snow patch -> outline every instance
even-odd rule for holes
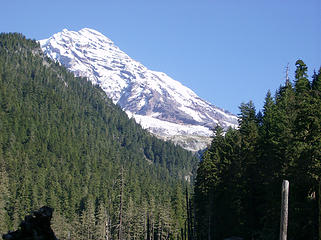
[[[157,135],[166,138],[176,139],[182,145],[188,141],[192,142],[199,141],[207,144],[209,136],[213,133],[210,129],[219,124],[226,129],[229,127],[237,127],[237,117],[213,105],[197,96],[193,91],[170,77],[164,73],[150,70],[140,63],[132,59],[124,52],[117,47],[114,42],[99,32],[89,28],[83,28],[77,32],[65,29],[61,32],[54,34],[51,38],[40,40],[39,42],[45,54],[65,66],[77,76],[87,77],[94,84],[98,84],[111,99],[115,103],[119,104],[123,109],[145,128]],[[204,139],[196,138],[196,136],[204,137]]]

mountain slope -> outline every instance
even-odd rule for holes
[[[118,104],[127,112],[129,116],[133,116],[142,126],[158,136],[168,139],[179,141],[183,139],[192,139],[197,146],[184,146],[193,150],[198,150],[206,146],[212,133],[211,128],[218,124],[225,128],[237,126],[237,117],[203,100],[199,97],[191,90],[163,73],[150,70],[140,63],[130,58],[127,54],[123,52],[109,39],[100,33],[92,29],[84,28],[77,32],[64,29],[63,31],[55,34],[48,39],[39,41],[45,54],[64,65],[78,76],[88,77],[94,84],[98,84],[113,101]]]
[[[190,185],[185,180],[191,176],[198,159],[189,152],[169,142],[162,141],[153,136],[125,114],[120,107],[114,104],[98,86],[94,86],[84,78],[77,78],[66,69],[45,56],[37,43],[26,39],[20,34],[0,34],[0,207],[0,234],[8,231],[2,226],[16,228],[21,216],[25,216],[29,211],[45,204],[55,208],[55,212],[65,218],[60,221],[63,229],[74,239],[89,239],[82,229],[84,222],[79,217],[86,214],[101,205],[108,213],[112,226],[117,226],[120,189],[123,190],[122,202],[124,209],[124,233],[136,232],[139,239],[144,237],[143,229],[131,229],[135,224],[142,226],[149,213],[155,224],[160,211],[177,212],[177,206],[184,206],[183,185]],[[171,224],[171,234],[182,226],[180,220],[183,216],[173,214],[164,222],[158,222],[164,225]],[[110,231],[112,238],[116,238],[117,230],[113,227]],[[181,201],[174,200],[179,192]],[[97,220],[87,219],[91,223],[97,224]],[[81,238],[76,234],[84,234]]]

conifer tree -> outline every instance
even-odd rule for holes
[[[88,198],[86,201],[85,207],[82,212],[80,216],[80,229],[79,229],[82,239],[87,240],[95,239],[96,235],[95,216],[95,207],[92,199],[90,198],[92,197],[88,197]]]
[[[106,208],[102,202],[100,202],[98,206],[98,210],[96,216],[96,228],[95,230],[96,234],[96,239],[99,240],[106,240],[110,239],[110,219],[107,213],[107,212]]]
[[[295,90],[297,94],[303,94],[310,90],[310,83],[308,79],[307,71],[308,69],[305,63],[301,60],[297,60],[296,62],[295,81]]]
[[[184,214],[184,205],[183,207],[184,199],[182,189],[183,187],[179,184],[177,184],[174,191],[172,198],[172,205],[174,210],[175,220],[175,228],[179,231],[180,228],[183,227],[184,221],[186,214]],[[178,232],[176,233],[178,234]]]
[[[123,240],[124,230],[124,219],[125,199],[124,193],[125,189],[125,174],[123,166],[121,166],[119,174],[116,180],[117,195],[116,197],[117,201],[115,201],[116,206],[117,210],[117,216],[116,220],[117,222],[116,227],[116,231],[117,239],[121,240],[122,238]]]
[[[196,225],[198,239],[223,239],[232,235],[239,236],[249,239],[274,239],[278,237],[278,229],[280,198],[280,186],[283,179],[288,179],[291,183],[289,213],[291,217],[288,232],[291,239],[320,239],[320,177],[321,171],[320,164],[321,108],[319,84],[321,79],[319,74],[314,74],[311,86],[308,79],[306,66],[302,60],[298,60],[294,88],[288,78],[284,86],[280,87],[273,99],[269,91],[265,100],[264,108],[260,115],[255,113],[254,103],[242,104],[240,109],[239,122],[239,130],[229,130],[224,134],[214,135],[211,145],[203,156],[203,160],[199,165],[196,178],[195,189]]]
[[[9,220],[8,209],[10,197],[10,193],[8,188],[9,186],[9,181],[2,157],[1,152],[0,153],[0,235],[1,233],[5,233],[8,231],[9,227]]]
[[[278,135],[281,133],[277,131],[279,127],[277,120],[280,116],[277,115],[278,111],[275,100],[272,96],[270,91],[268,91],[264,102],[262,122],[259,129],[260,135],[258,145],[258,165],[261,169],[261,184],[262,192],[260,208],[260,216],[264,215],[264,221],[262,221],[262,225],[261,236],[266,236],[266,239],[273,239],[278,237],[279,215],[279,207],[280,199],[275,198],[275,194],[279,192],[280,178],[280,173],[283,166],[283,161],[278,158],[280,141]],[[290,83],[287,78],[286,86],[290,87]]]
[[[72,226],[68,223],[66,218],[62,215],[56,211],[55,211],[53,215],[53,217],[51,221],[51,226],[57,238],[61,240],[66,239],[71,239],[71,235],[72,229],[71,231]]]
[[[315,229],[316,229],[315,234],[320,240],[321,238],[321,187],[320,189],[321,183],[321,124],[321,107],[320,109],[321,103],[321,67],[318,74],[314,73],[312,81],[312,103],[311,103],[313,111],[311,115],[311,122],[312,120],[311,129],[311,146],[312,144],[311,153],[311,167],[309,170],[310,177],[313,179],[313,190],[316,196],[315,201],[316,201],[315,208],[316,208]]]
[[[242,150],[243,180],[246,187],[245,190],[245,194],[242,200],[245,207],[245,211],[248,217],[245,224],[249,228],[244,232],[247,232],[247,238],[255,238],[254,234],[259,227],[259,208],[261,193],[259,185],[262,181],[261,177],[261,173],[259,169],[257,169],[258,163],[257,153],[258,149],[259,133],[259,129],[258,120],[256,116],[256,111],[253,103],[251,101],[246,104],[241,104],[240,108],[239,123],[240,128],[239,129],[242,139]]]

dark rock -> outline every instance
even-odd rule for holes
[[[51,228],[50,223],[53,213],[53,209],[49,207],[45,206],[36,211],[32,212],[32,214],[25,217],[24,221],[22,221],[20,225],[18,230],[3,235],[2,238],[5,240],[57,240],[53,231]]]

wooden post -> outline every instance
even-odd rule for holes
[[[283,180],[282,187],[282,195],[281,212],[280,231],[280,240],[286,240],[287,238],[288,217],[288,206],[289,188],[289,181],[287,180]]]

